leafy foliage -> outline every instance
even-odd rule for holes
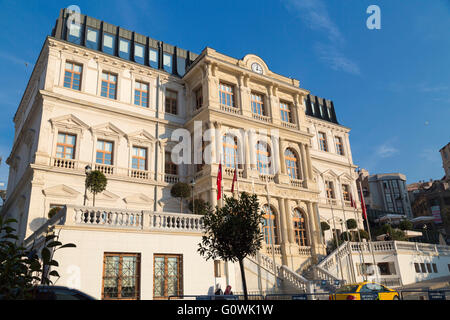
[[[100,171],[98,170],[94,170],[87,174],[86,181],[86,187],[87,187],[89,191],[93,193],[93,206],[95,206],[95,195],[105,190],[107,185],[107,179],[105,175]]]
[[[341,232],[340,238],[341,240],[346,241],[352,241],[352,234],[349,232],[343,232],[342,234]]]
[[[247,297],[247,293],[243,263],[243,259],[249,255],[255,255],[262,245],[263,235],[260,228],[263,214],[260,209],[258,200],[256,195],[243,192],[238,199],[229,197],[225,197],[225,205],[221,208],[216,207],[216,210],[209,208],[206,212],[203,218],[204,232],[198,251],[206,260],[219,258],[225,261],[239,262],[241,271],[241,275],[243,282],[245,299]]]
[[[49,234],[45,237],[43,246],[40,251],[33,246],[29,249],[17,244],[18,238],[15,233],[16,229],[10,226],[13,223],[18,223],[15,219],[4,220],[1,216],[0,219],[0,300],[15,300],[32,299],[33,287],[38,284],[51,285],[50,276],[59,277],[59,273],[55,270],[49,271],[53,267],[58,267],[58,262],[53,259],[54,252],[62,248],[77,247],[71,243],[63,245],[58,239],[59,237],[53,234]]]
[[[326,231],[330,229],[330,227],[328,223],[323,221],[320,224],[322,232],[323,234]]]
[[[59,207],[53,207],[55,208],[51,208],[48,213],[48,218],[50,219],[62,209]]]
[[[404,230],[402,231],[408,230],[412,230],[413,228],[413,223],[410,221],[405,219],[405,220],[400,221],[399,225],[399,229]]]
[[[180,204],[180,214],[182,211],[182,207],[183,199],[188,198],[190,197],[191,193],[191,188],[187,183],[179,182],[175,184],[174,184],[171,189],[171,195],[174,197],[179,198]]]
[[[207,202],[206,202],[202,199],[195,199],[194,204],[195,208],[195,212],[193,209],[194,209],[192,201],[190,201],[188,207],[190,211],[196,214],[203,215],[207,213],[211,205]]]
[[[395,229],[389,224],[384,224],[384,225],[380,227],[375,230],[375,236],[376,236],[389,233],[391,240],[402,241],[406,241],[408,240],[404,231],[399,229]]]
[[[355,219],[348,219],[346,222],[348,230],[349,229],[356,229],[357,227],[357,223]]]

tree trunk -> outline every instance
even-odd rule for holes
[[[93,207],[95,207],[95,193],[93,193]]]
[[[248,297],[247,288],[245,274],[243,262],[243,259],[239,259],[239,266],[240,266],[242,282],[244,294],[244,300],[248,300]]]
[[[180,213],[182,213],[182,204],[183,198],[180,198]]]

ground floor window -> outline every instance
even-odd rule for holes
[[[164,299],[173,296],[178,296],[183,295],[183,276],[182,255],[166,254],[154,254],[154,290],[153,295],[154,299]]]
[[[136,253],[104,253],[104,264],[102,292],[102,299],[112,299],[135,300],[140,299],[140,254]]]

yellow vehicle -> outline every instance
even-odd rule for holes
[[[345,285],[336,290],[335,294],[331,294],[329,297],[329,300],[399,300],[399,293],[396,291],[380,284],[372,282],[363,282],[359,283]]]

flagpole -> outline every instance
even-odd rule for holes
[[[373,245],[371,244],[372,240],[371,232],[370,231],[370,227],[366,211],[365,201],[364,201],[361,181],[359,178],[360,194],[361,202],[361,206],[363,211],[364,217],[366,221],[367,226],[369,235],[369,248],[371,252],[373,260],[373,263],[375,278],[378,279],[377,269],[378,269],[375,258],[373,250]]]
[[[345,199],[344,199],[342,190],[341,188],[341,200],[342,208],[344,219],[344,226],[345,226],[344,230],[347,230],[347,242],[349,242],[348,238],[350,234],[347,223],[347,221],[345,213]],[[351,274],[356,282],[356,277],[354,273],[353,262],[353,258],[351,249],[350,247],[349,254],[349,263],[350,263],[352,267],[351,270]],[[342,182],[340,185],[342,189],[342,184]],[[348,246],[348,243],[347,244]]]
[[[363,271],[365,268],[365,263],[363,245],[362,247],[360,232],[359,227],[359,223],[360,219],[358,217],[357,212],[357,208],[356,203],[353,198],[353,196],[351,196],[351,204],[354,210],[354,213],[355,219],[357,223],[357,230],[359,243],[360,253],[360,262],[362,262],[362,266],[364,266],[360,269],[362,273],[363,279],[365,281],[367,280],[366,276],[365,271]]]

